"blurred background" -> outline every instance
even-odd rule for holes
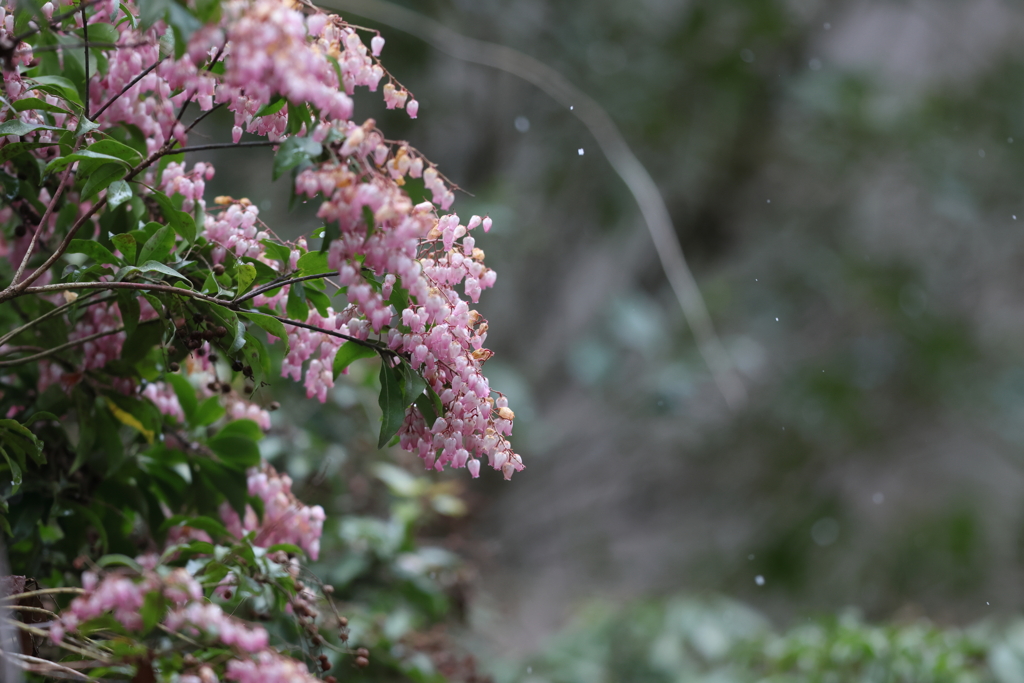
[[[938,625],[962,625],[1019,614],[1024,606],[1024,201],[1019,181],[1024,163],[1024,5],[1006,0],[587,0],[395,0],[465,35],[515,48],[553,67],[603,105],[659,186],[715,324],[750,393],[746,404],[732,411],[715,386],[665,278],[636,204],[575,114],[516,76],[449,58],[413,37],[346,10],[346,0],[330,0],[346,19],[383,32],[385,65],[422,102],[418,121],[385,110],[377,95],[360,94],[356,118],[374,117],[391,138],[406,138],[466,191],[453,207],[461,216],[489,213],[496,227],[478,242],[500,277],[479,308],[491,322],[489,376],[517,413],[514,442],[528,467],[509,484],[490,471],[472,484],[463,474],[425,479],[450,513],[469,513],[421,531],[464,562],[446,589],[476,651],[513,658],[536,653],[598,600],[612,610],[684,597],[729,596],[782,626],[852,607],[870,621],[927,618]],[[354,381],[334,393],[337,408],[312,441],[289,441],[288,428],[318,416],[279,414],[279,456],[296,478],[347,510],[385,515],[371,504],[373,488],[402,482],[353,474],[354,463],[373,459],[375,397],[356,372]],[[306,231],[315,224],[287,212],[287,181],[253,180],[267,222]],[[218,183],[249,170],[220,164]],[[340,547],[351,547],[352,530],[340,529]],[[340,490],[315,487],[337,474]]]

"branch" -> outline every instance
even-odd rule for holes
[[[57,307],[30,321],[0,337],[0,347],[2,347],[5,343],[19,334],[28,330],[40,323],[46,320],[62,313],[70,308],[86,302],[87,297],[92,297],[95,293],[88,293],[80,298]],[[110,297],[93,300],[89,300],[88,305],[106,302],[114,300],[114,297]]]
[[[90,120],[90,92],[89,83],[90,79],[88,37],[88,25],[85,5],[80,5],[83,28],[83,40],[85,44],[84,64],[85,86],[85,94],[83,103],[85,120]]]
[[[398,354],[383,346],[378,342],[376,343],[318,327],[306,323],[288,319],[277,315],[270,315],[274,318],[284,324],[306,329],[349,341],[371,349],[379,353],[388,353],[397,356]]]
[[[39,236],[52,213],[66,185],[72,169],[73,164],[69,164],[64,173],[57,188],[35,230],[29,244],[25,254],[14,275],[12,281],[12,286],[17,286],[32,255]],[[71,153],[75,153],[83,140],[79,137],[76,141]],[[34,276],[29,278],[28,282],[34,281],[38,276]]]
[[[211,150],[232,148],[249,147],[263,147],[280,145],[284,141],[278,141],[262,140],[260,141],[251,141],[235,143],[215,143],[178,148],[174,148],[159,154],[162,156],[169,154],[177,154]]]
[[[33,355],[14,360],[6,361],[0,361],[0,367],[13,367],[28,362],[32,362],[46,358],[59,352],[100,338],[118,333],[123,331],[124,327],[122,326],[115,329],[97,333],[78,339],[63,344]]]
[[[100,118],[98,117],[117,100],[142,79],[158,66],[164,60],[161,58],[148,67],[129,82],[118,94],[113,96],[104,104],[100,108],[94,115],[94,120]]]
[[[318,274],[302,276],[289,279],[277,280],[262,286],[232,300],[232,304],[240,304],[264,293],[288,285],[299,282],[330,277],[336,273],[330,272]]]
[[[53,15],[49,20],[48,24],[51,28],[58,27],[59,23],[64,19],[72,16],[80,10],[95,4],[101,0],[82,0],[78,6],[59,14]],[[36,27],[28,30],[11,38],[11,42],[16,45],[28,38],[40,32],[43,29],[37,25]]]
[[[332,0],[324,6],[341,7],[415,36],[442,52],[457,59],[490,67],[515,75],[529,82],[572,111],[594,137],[611,166],[628,187],[641,211],[663,268],[697,343],[698,348],[728,405],[735,410],[745,403],[747,396],[745,386],[716,332],[697,284],[688,266],[676,235],[669,212],[654,180],[629,147],[613,120],[601,106],[551,67],[523,53],[509,47],[466,37],[423,15],[380,0]]]

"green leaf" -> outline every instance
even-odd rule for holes
[[[287,139],[280,147],[274,158],[272,176],[274,180],[301,163],[320,156],[323,150],[322,145],[311,138],[292,136]]]
[[[97,130],[101,125],[82,116],[79,120],[74,133],[74,137],[80,137],[93,131]]]
[[[164,216],[173,229],[188,243],[191,244],[195,241],[196,235],[196,227],[194,219],[191,215],[176,208],[170,198],[166,195],[160,192],[153,192],[152,196],[158,203]]]
[[[111,240],[115,247],[123,254],[126,261],[130,264],[136,263],[136,252],[137,244],[135,238],[129,234],[120,234],[112,236]]]
[[[175,48],[175,56],[180,59],[184,54],[189,40],[194,33],[202,27],[202,23],[184,6],[175,2],[169,2],[168,7],[167,18],[170,25],[174,28]]]
[[[291,250],[287,247],[267,239],[261,241],[261,243],[266,249],[267,255],[271,258],[287,264],[290,260],[291,256]]]
[[[141,574],[143,570],[136,560],[123,554],[111,554],[103,556],[96,560],[96,564],[104,568],[112,566],[126,566]]]
[[[331,305],[331,301],[329,297],[323,293],[314,289],[307,288],[305,293],[307,301],[313,304],[313,305],[321,316],[327,317],[328,313],[328,309]]]
[[[283,339],[287,346],[287,332],[285,329],[284,324],[272,316],[256,312],[244,311],[239,311],[239,314],[249,319],[270,334],[280,339]]]
[[[131,199],[133,195],[130,185],[124,181],[119,179],[110,183],[107,189],[107,201],[108,207],[112,210],[123,204]]]
[[[71,241],[67,249],[67,253],[77,253],[84,254],[98,263],[103,264],[112,264],[119,265],[123,262],[100,243],[90,240],[84,240],[76,239]]]
[[[0,148],[0,163],[4,163],[25,152],[36,149],[41,147],[56,146],[56,143],[26,142],[19,142],[17,143],[9,143]]]
[[[270,358],[265,346],[260,340],[248,333],[244,334],[244,345],[241,349],[243,358],[249,365],[253,372],[253,381],[258,385],[262,382],[264,377],[270,374]]]
[[[260,453],[256,442],[244,436],[230,434],[226,435],[218,434],[208,441],[208,445],[221,460],[226,464],[237,469],[245,469],[258,465],[260,461]]]
[[[160,528],[160,533],[166,533],[170,528],[178,526],[183,526],[201,530],[206,532],[215,538],[230,538],[231,534],[221,521],[205,516],[194,516],[176,515],[167,519]]]
[[[286,313],[288,317],[294,320],[305,321],[309,314],[309,307],[306,301],[305,290],[301,282],[295,282],[290,286],[286,304]]]
[[[165,275],[181,279],[190,282],[187,278],[171,268],[170,267],[156,261],[148,261],[137,267],[140,272],[159,272]]]
[[[239,419],[227,423],[217,434],[217,436],[238,436],[255,441],[261,440],[264,436],[263,432],[254,420],[247,419]]]
[[[43,442],[36,437],[29,429],[16,420],[10,419],[0,419],[0,443],[18,448],[27,454],[35,462],[40,465],[46,463],[46,458],[43,452]]]
[[[139,260],[143,262],[157,262],[162,263],[169,257],[170,252],[174,245],[175,233],[169,226],[163,226],[154,233],[146,242],[143,246],[139,255]]]
[[[127,169],[121,163],[106,163],[86,175],[86,181],[80,195],[82,200],[90,199],[99,192],[106,188],[114,182],[122,180],[127,173]]]
[[[22,469],[14,459],[13,461],[1,444],[0,447],[0,455],[2,455],[8,466],[11,471],[11,480],[12,486],[11,495],[17,493],[23,481],[23,476]]]
[[[179,374],[167,372],[164,376],[164,380],[171,385],[176,395],[187,420],[191,422],[196,415],[198,408],[198,402],[195,390],[187,379]]]
[[[379,377],[381,386],[378,402],[382,410],[382,422],[378,444],[378,448],[383,448],[397,433],[403,423],[408,402],[405,401],[405,380],[399,369],[403,366],[391,367],[389,359],[382,359]]]
[[[33,97],[18,99],[11,105],[15,111],[20,112],[30,110],[39,110],[54,113],[70,113],[70,110],[60,107],[59,105],[51,104],[42,99]]]
[[[211,396],[201,402],[196,409],[192,422],[197,426],[209,426],[221,418],[226,412],[224,408],[220,404],[218,396]]]
[[[152,348],[161,342],[163,331],[163,321],[158,319],[138,324],[133,334],[128,335],[122,347],[121,360],[127,363],[137,363],[147,356]]]
[[[288,114],[287,134],[291,135],[299,134],[304,124],[307,135],[312,132],[313,127],[311,117],[307,105],[303,103],[297,105],[291,102],[287,102]]]
[[[309,252],[302,255],[298,260],[297,265],[300,271],[300,275],[303,276],[326,273],[332,273],[333,271],[328,265],[327,253],[319,252]]]
[[[142,607],[140,609],[139,613],[142,618],[143,626],[143,633],[147,633],[157,625],[163,618],[167,608],[167,601],[162,592],[158,590],[154,590],[145,595]]]
[[[282,96],[276,96],[271,102],[260,108],[254,116],[256,118],[275,114],[285,107],[287,100]]]
[[[406,362],[403,360],[400,366],[399,366],[405,381],[404,390],[404,396],[407,408],[409,404],[416,402],[421,396],[425,396],[424,391],[427,385],[423,377]]]
[[[368,206],[363,205],[362,210],[363,219],[366,227],[366,238],[368,239],[372,236],[375,226],[374,211]]]
[[[137,293],[124,289],[119,289],[116,293],[118,306],[125,329],[126,335],[132,336],[137,328],[140,314],[140,308]]]
[[[257,273],[256,269],[252,264],[242,264],[236,265],[235,274],[237,286],[236,295],[240,296],[247,291],[255,279]]]
[[[75,153],[59,157],[50,162],[43,171],[47,174],[62,170],[67,166],[76,161],[86,161],[93,160],[120,163],[124,163],[122,160],[114,156],[88,150],[82,150]]]
[[[7,136],[9,135],[22,136],[28,133],[40,130],[64,130],[59,128],[47,125],[39,124],[29,124],[17,119],[13,119],[0,124],[0,136]]]
[[[113,139],[108,138],[96,142],[85,148],[90,151],[116,157],[132,167],[143,160],[143,155],[135,149],[125,144]]]
[[[337,351],[334,359],[333,368],[334,377],[337,378],[353,361],[363,358],[368,358],[377,354],[377,352],[371,348],[359,344],[354,342],[345,342]]]
[[[120,35],[117,29],[109,23],[97,22],[88,24],[88,35],[90,43],[116,43],[119,39]],[[78,29],[76,33],[83,36],[82,30]]]
[[[61,76],[51,75],[49,76],[40,76],[30,79],[41,87],[35,88],[64,98],[77,104],[81,105],[81,99],[79,95],[78,88],[68,79]]]

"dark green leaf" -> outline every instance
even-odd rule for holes
[[[156,626],[163,618],[167,608],[167,602],[162,592],[158,590],[154,590],[145,595],[143,603],[139,613],[142,618],[144,634]]]
[[[198,408],[198,403],[195,391],[190,382],[184,377],[178,374],[167,372],[164,377],[165,381],[171,385],[176,395],[187,420],[191,422],[196,415]]]
[[[20,112],[30,110],[39,110],[54,113],[70,113],[70,110],[63,108],[58,105],[48,103],[42,99],[33,97],[19,99],[12,103],[13,110]]]
[[[126,334],[129,336],[133,335],[137,327],[140,314],[140,308],[137,293],[124,289],[119,289],[116,293],[118,306],[125,329]]]
[[[217,434],[217,436],[238,436],[255,441],[261,440],[264,436],[263,432],[257,424],[253,420],[247,419],[239,419],[227,423]]]
[[[275,98],[269,103],[260,108],[254,116],[254,118],[276,114],[278,112],[287,104],[287,100],[282,96],[275,96]]]
[[[224,415],[226,411],[220,404],[219,397],[215,396],[211,396],[200,403],[196,409],[194,417],[192,421],[196,426],[207,426],[212,424],[218,420]]]
[[[0,447],[0,455],[2,455],[8,466],[11,472],[12,494],[16,493],[22,484],[23,478],[22,469],[16,461],[10,457],[1,444]]]
[[[71,241],[67,249],[67,253],[77,253],[84,254],[98,263],[121,265],[123,262],[100,243],[90,240],[84,240],[76,239]]]
[[[294,320],[305,321],[309,314],[309,307],[306,301],[305,290],[301,282],[291,283],[286,304],[286,313],[288,317]]]
[[[291,136],[280,147],[275,156],[273,166],[273,179],[275,180],[285,173],[303,162],[319,157],[323,150],[322,145],[311,138]]]
[[[288,247],[266,239],[261,241],[261,243],[266,249],[267,255],[271,258],[287,264],[290,260],[291,256],[291,251]]]
[[[0,163],[4,163],[25,152],[42,147],[55,146],[55,143],[48,143],[32,142],[30,143],[22,142],[10,143],[0,148]]]
[[[381,386],[378,402],[382,410],[382,422],[378,444],[378,448],[383,448],[397,433],[403,423],[408,402],[405,401],[405,380],[400,371],[401,365],[392,368],[388,359],[382,359],[379,377]]]
[[[208,440],[208,445],[220,458],[226,464],[238,469],[245,469],[260,464],[260,453],[256,442],[243,436],[229,434],[225,435],[219,434]]]
[[[28,454],[37,464],[44,464],[46,460],[43,450],[43,443],[26,427],[16,420],[10,419],[0,419],[0,442],[6,446],[16,447]]]
[[[135,238],[129,234],[120,234],[112,236],[111,240],[115,247],[123,254],[126,261],[130,264],[136,263],[136,252],[137,244]]]
[[[31,79],[41,87],[35,88],[58,96],[81,105],[81,99],[79,95],[78,89],[73,82],[62,76],[51,75],[49,76],[41,76]]]
[[[21,136],[34,131],[41,130],[62,130],[62,129],[47,125],[41,124],[32,124],[26,123],[18,119],[13,119],[0,124],[0,136],[6,136],[10,135]]]
[[[108,207],[112,210],[123,204],[131,199],[133,195],[130,185],[126,182],[122,180],[116,180],[107,187],[107,199]]]
[[[262,313],[247,311],[239,311],[240,315],[245,317],[252,321],[269,333],[279,339],[283,339],[287,346],[287,333],[283,324],[276,318]]]
[[[336,353],[333,365],[333,371],[335,379],[353,362],[358,359],[370,357],[376,355],[376,351],[366,346],[353,342],[345,342]]]
[[[243,263],[236,266],[235,274],[237,286],[236,291],[236,297],[244,294],[249,288],[255,279],[257,273],[256,268],[252,265]]]
[[[308,302],[312,303],[322,317],[327,317],[328,313],[328,308],[332,305],[329,297],[321,292],[316,290],[307,288],[306,293],[306,298]]]
[[[312,130],[312,122],[307,104],[303,103],[297,105],[290,102],[287,103],[288,115],[287,133],[290,135],[295,135],[299,133],[304,125],[307,136]]]
[[[175,233],[169,226],[164,226],[159,229],[143,246],[139,255],[139,261],[144,262],[153,261],[161,263],[167,259],[174,245]]]
[[[82,200],[90,199],[99,192],[105,189],[114,182],[119,181],[127,174],[127,170],[122,163],[105,163],[88,173],[86,177],[86,181],[80,195]]]
[[[230,533],[223,523],[210,517],[202,516],[195,516],[191,517],[183,515],[176,515],[167,519],[160,528],[161,533],[164,533],[174,526],[183,526],[198,529],[206,532],[216,538],[232,537]]]
[[[321,252],[308,252],[299,258],[297,264],[300,271],[300,275],[302,276],[334,272],[329,268],[326,254]]]
[[[156,261],[148,261],[137,267],[138,272],[157,272],[189,282],[188,278],[187,278],[171,268],[170,267]]]
[[[194,219],[191,215],[176,208],[170,198],[166,195],[160,192],[153,192],[152,196],[158,203],[165,218],[171,226],[187,243],[191,244],[195,241],[196,235],[196,227]]]

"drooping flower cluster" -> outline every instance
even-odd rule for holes
[[[235,656],[224,665],[225,679],[246,683],[312,683],[318,680],[310,674],[306,665],[283,655],[270,647],[268,632],[260,626],[254,626],[227,614],[219,605],[206,601],[200,583],[184,568],[171,569],[157,564],[155,556],[143,556],[137,559],[143,569],[140,576],[112,572],[101,577],[91,571],[83,574],[83,594],[75,598],[58,619],[50,624],[50,638],[56,644],[61,644],[69,633],[74,633],[87,621],[109,614],[129,631],[140,632],[145,628],[142,611],[148,595],[158,594],[166,601],[168,608],[160,623],[167,632],[183,634],[190,642],[205,641],[211,645],[232,649]],[[218,680],[212,667],[195,661],[192,670],[180,674],[179,682],[207,683]]]
[[[221,506],[220,514],[229,531],[237,537],[256,531],[255,546],[266,547],[282,543],[295,545],[303,549],[314,561],[318,558],[325,514],[321,505],[306,506],[294,496],[291,490],[292,481],[287,474],[280,474],[267,463],[260,468],[252,468],[248,474],[248,494],[262,499],[264,508],[262,524],[254,509],[247,505],[245,517],[241,518],[226,502]]]

